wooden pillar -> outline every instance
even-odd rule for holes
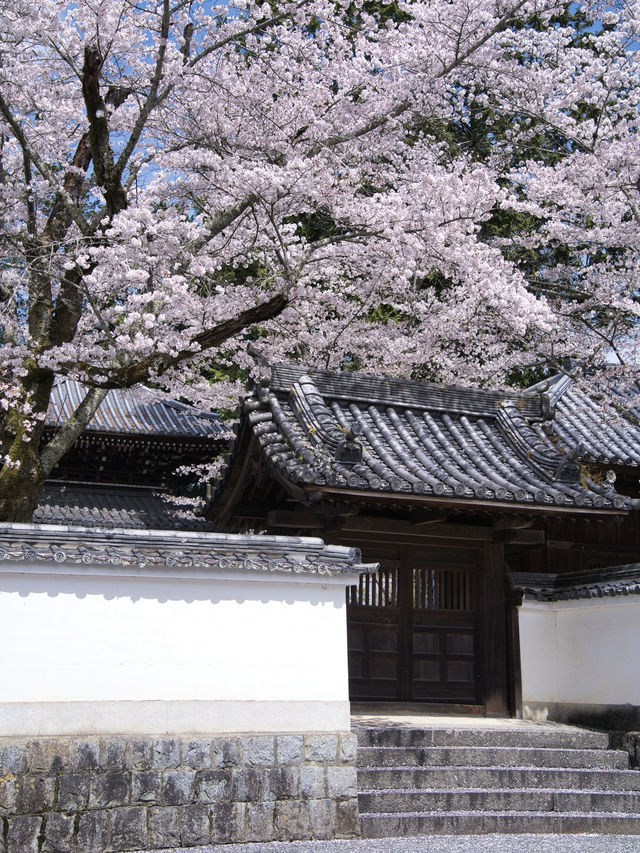
[[[504,590],[505,576],[504,545],[500,543],[484,543],[482,555],[482,606],[480,614],[480,629],[483,640],[484,675],[483,700],[487,715],[505,716],[509,714],[507,664],[505,595]]]

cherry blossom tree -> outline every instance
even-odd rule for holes
[[[231,367],[252,371],[251,342],[271,361],[296,358],[325,367],[349,363],[388,373],[425,375],[444,381],[503,381],[514,366],[531,363],[565,364],[574,355],[591,364],[613,351],[628,372],[636,331],[639,216],[637,136],[638,80],[635,52],[640,3],[583,7],[594,24],[585,44],[563,20],[565,4],[551,0],[402,0],[391,17],[365,0],[290,0],[217,6],[210,0],[50,0],[43,4],[16,0],[0,9],[0,296],[0,386],[3,415],[0,519],[30,520],[40,486],[89,421],[109,388],[131,388],[140,382],[203,405],[215,405],[229,386],[209,381]],[[78,377],[89,389],[83,402],[53,439],[43,442],[43,422],[52,387],[60,375]],[[485,132],[486,150],[449,143],[441,128],[468,123],[479,108],[501,122],[501,133]],[[552,248],[561,244],[577,247],[570,263],[561,264]],[[542,259],[533,272],[521,260],[529,250]],[[488,226],[506,216],[511,224],[505,232]],[[556,156],[545,156],[545,145],[553,136]]]

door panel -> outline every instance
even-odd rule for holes
[[[478,701],[478,676],[476,616],[477,561],[475,553],[467,549],[441,549],[419,560],[407,548],[394,565],[384,564],[378,573],[361,576],[359,586],[350,588],[348,596],[349,659],[350,693],[352,700],[382,700],[473,703]]]

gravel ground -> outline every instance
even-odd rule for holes
[[[307,842],[276,842],[234,845],[218,845],[193,848],[177,848],[165,849],[156,853],[640,853],[640,836],[606,835],[544,835],[524,834],[519,835],[441,836],[405,838],[389,838],[377,840]]]

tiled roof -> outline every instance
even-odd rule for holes
[[[118,529],[208,530],[211,526],[202,518],[195,516],[191,510],[173,505],[169,497],[146,490],[131,488],[112,488],[99,484],[67,484],[48,482],[42,490],[39,503],[33,517],[34,523],[74,525],[90,528]]]
[[[0,572],[20,570],[51,572],[51,563],[57,564],[59,572],[90,574],[94,571],[118,574],[135,572],[145,576],[179,575],[201,577],[210,570],[235,574],[240,572],[254,574],[341,576],[376,571],[378,564],[362,564],[360,549],[326,544],[320,539],[309,537],[254,535],[238,535],[209,532],[179,532],[163,529],[144,531],[137,530],[105,531],[78,526],[39,524],[0,523]]]
[[[621,417],[613,403],[615,399],[625,408],[625,398],[612,389],[612,401],[594,402],[579,386],[566,376],[557,376],[547,382],[532,387],[533,391],[546,389],[551,404],[556,410],[553,427],[563,449],[579,446],[580,457],[586,461],[609,465],[640,466],[640,427]],[[640,422],[640,412],[631,408],[631,412]]]
[[[217,415],[204,412],[176,401],[159,400],[154,393],[145,389],[129,390],[110,390],[87,427],[87,431],[106,433],[137,434],[148,436],[170,436],[220,440],[231,438],[231,433]],[[56,427],[65,422],[84,397],[85,390],[81,383],[66,378],[54,387],[46,419],[46,426]]]
[[[542,577],[527,573],[513,573],[514,587],[522,592],[526,598],[542,601],[559,601],[635,595],[640,594],[640,564],[636,563],[593,570],[589,570],[558,575],[547,575]]]
[[[320,487],[354,493],[418,496],[433,503],[509,505],[541,509],[576,508],[620,509],[633,507],[633,502],[607,488],[581,478],[580,464],[559,452],[540,426],[548,416],[548,398],[542,394],[499,393],[343,373],[312,372],[289,366],[274,368],[270,386],[258,388],[245,404],[248,424],[272,467],[286,480],[308,490]]]

